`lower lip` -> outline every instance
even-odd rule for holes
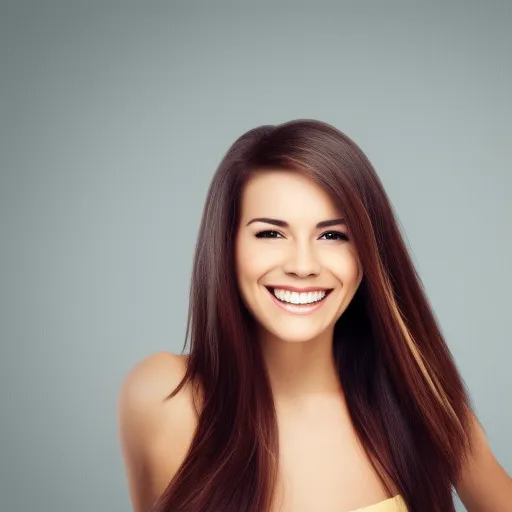
[[[309,305],[296,305],[292,304],[284,303],[278,300],[272,292],[267,288],[265,288],[270,295],[273,302],[278,306],[284,310],[291,313],[305,315],[310,314],[316,311],[321,308],[328,298],[329,293],[321,300],[313,304]]]

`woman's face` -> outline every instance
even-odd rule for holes
[[[241,208],[235,250],[237,280],[244,302],[260,326],[265,330],[284,341],[297,342],[311,340],[334,328],[336,322],[351,301],[361,281],[363,273],[355,246],[347,227],[343,222],[343,214],[335,206],[328,195],[315,183],[295,172],[277,170],[254,173],[246,185],[241,200]]]

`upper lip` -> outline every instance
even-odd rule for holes
[[[313,286],[309,287],[299,288],[291,286],[279,285],[266,285],[267,288],[273,289],[277,289],[288,290],[292,292],[303,293],[307,292],[320,291],[328,291],[332,290],[332,288],[322,287],[317,287]]]

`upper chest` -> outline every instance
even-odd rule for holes
[[[347,411],[343,404],[335,400],[318,400],[303,410],[283,407],[277,408],[278,416],[279,448],[279,473],[275,507],[273,512],[296,512],[316,510],[342,512],[350,511],[385,500],[388,496],[381,482],[363,448],[352,425]]]
[[[385,500],[388,496],[362,447],[354,430],[345,406],[339,400],[328,399],[315,401],[303,406],[276,404],[279,450],[275,506],[272,512],[310,512],[317,509],[326,512],[347,512]],[[185,457],[192,440],[197,421],[193,409],[188,406],[181,409],[181,421],[178,429],[176,424],[170,429],[164,428],[153,448],[154,488],[155,496],[161,495]]]

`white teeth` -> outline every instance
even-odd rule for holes
[[[300,293],[295,292],[291,292],[287,290],[277,289],[273,289],[273,293],[278,299],[282,301],[287,302],[294,304],[308,304],[317,302],[325,297],[326,293],[325,291],[319,291]]]

